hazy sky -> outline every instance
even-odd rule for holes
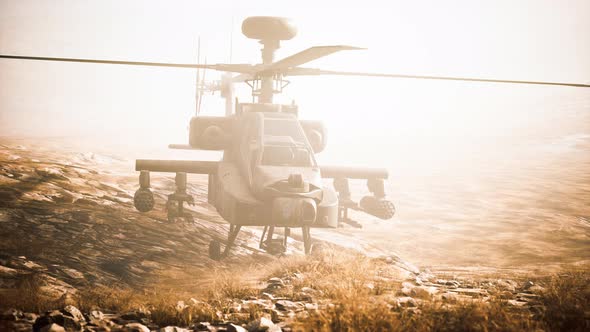
[[[365,47],[369,50],[336,54],[309,64],[331,69],[526,80],[539,80],[590,83],[590,0],[473,1],[109,1],[18,1],[0,0],[0,54],[175,62],[195,62],[198,35],[201,39],[201,53],[210,64],[230,61],[230,40],[233,36],[232,62],[259,62],[259,45],[240,34],[241,20],[250,15],[278,15],[292,17],[299,28],[299,36],[284,43],[277,57],[283,57],[314,45],[346,44]],[[344,141],[353,137],[403,140],[433,137],[462,137],[512,134],[534,126],[543,130],[554,125],[555,110],[570,105],[588,111],[589,89],[367,78],[313,78],[294,78],[283,100],[294,98],[300,106],[302,117],[325,119],[333,139]],[[10,60],[0,59],[0,134],[44,134],[58,135],[87,134],[123,137],[128,142],[138,137],[147,137],[163,144],[185,140],[187,121],[194,110],[194,74],[192,70]],[[222,114],[224,105],[215,96],[204,100],[205,113]],[[249,100],[248,90],[240,90],[240,100]],[[219,73],[207,72],[208,78],[217,78]]]

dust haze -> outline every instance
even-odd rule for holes
[[[302,118],[323,119],[329,130],[329,146],[318,158],[320,163],[387,167],[391,173],[388,190],[399,212],[391,222],[379,222],[362,217],[366,224],[362,230],[339,230],[346,238],[325,233],[323,237],[371,252],[395,252],[419,266],[488,266],[508,268],[526,265],[581,263],[590,259],[588,249],[590,242],[590,91],[572,88],[357,78],[295,78],[284,99],[298,102]],[[556,8],[549,2],[535,7],[528,26],[523,28],[517,19],[524,9],[501,3],[486,14],[462,1],[444,7],[428,2],[413,6],[396,3],[384,9],[375,4],[360,11],[345,6],[340,17],[325,18],[331,7],[327,5],[312,15],[298,6],[279,9],[267,2],[261,14],[277,13],[299,19],[300,35],[292,42],[284,43],[284,55],[309,43],[349,43],[370,48],[362,54],[340,55],[319,62],[337,69],[365,69],[409,73],[437,73],[519,79],[524,78],[569,81],[587,80],[590,73],[589,18],[582,10]],[[130,161],[138,157],[217,159],[217,153],[168,152],[167,143],[186,143],[188,120],[194,111],[195,72],[187,70],[1,60],[0,67],[0,126],[3,136],[60,144],[85,152],[112,154]],[[239,34],[239,21],[251,11],[235,1],[201,7],[187,3],[142,5],[105,3],[84,5],[65,1],[59,5],[2,2],[0,49],[2,53],[157,61],[195,62],[198,35],[209,63],[229,61],[255,62],[258,46],[247,44]],[[223,106],[214,95],[204,99],[204,113],[222,114]],[[547,23],[546,16],[557,9],[557,20],[568,24]],[[436,10],[456,21],[441,26]],[[478,26],[464,29],[478,15],[483,18]],[[579,7],[588,9],[585,2],[576,2]],[[250,97],[241,91],[241,101]],[[213,14],[206,18],[202,8]],[[327,23],[338,29],[324,29]],[[401,13],[414,14],[411,20]],[[363,191],[364,182],[355,184]]]

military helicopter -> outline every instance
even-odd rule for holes
[[[309,75],[341,75],[524,84],[590,87],[588,84],[409,75],[337,71],[301,67],[304,63],[341,51],[362,49],[345,45],[315,46],[277,61],[273,60],[281,42],[294,38],[298,30],[288,18],[257,16],[243,20],[242,31],[246,37],[257,40],[262,44],[262,63],[257,65],[241,64],[187,64],[1,55],[0,58],[186,68],[197,69],[197,85],[200,90],[219,91],[226,100],[225,117],[199,116],[200,98],[197,103],[197,113],[190,121],[188,144],[170,144],[170,148],[179,149],[224,151],[221,161],[151,160],[136,160],[136,169],[139,173],[139,188],[134,196],[134,207],[142,213],[154,209],[155,200],[150,188],[150,172],[162,172],[175,173],[176,191],[167,197],[168,220],[179,218],[193,219],[184,208],[185,203],[191,204],[194,200],[187,192],[187,173],[208,175],[208,201],[230,225],[228,237],[223,252],[220,241],[212,240],[209,247],[209,257],[218,260],[228,255],[242,227],[247,226],[264,226],[259,245],[261,249],[271,253],[285,252],[291,228],[301,228],[305,253],[309,254],[312,249],[311,228],[336,228],[342,223],[358,224],[349,219],[348,213],[350,209],[361,211],[385,220],[391,219],[395,212],[394,204],[387,199],[384,182],[388,177],[387,169],[329,166],[319,166],[314,155],[323,151],[327,143],[327,131],[321,122],[299,120],[297,105],[273,103],[273,96],[282,92],[289,83],[286,77]],[[233,103],[233,84],[244,82],[251,88],[253,103]],[[352,201],[349,179],[366,179],[369,193],[358,202]],[[227,73],[219,83],[207,84],[199,79],[199,69],[210,69]],[[283,237],[275,238],[275,228],[284,228]],[[322,179],[333,179],[333,187],[324,185]]]

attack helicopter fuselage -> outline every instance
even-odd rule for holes
[[[338,200],[334,189],[323,185],[321,171],[314,158],[314,151],[296,114],[280,111],[280,105],[244,104],[241,111],[237,112],[229,126],[234,134],[228,135],[218,131],[224,129],[206,129],[201,136],[205,144],[220,137],[225,137],[228,144],[224,150],[224,155],[218,166],[217,171],[209,176],[209,202],[213,204],[221,215],[232,224],[247,226],[262,226],[273,225],[281,227],[336,227],[338,222]],[[194,123],[200,119],[196,118]]]

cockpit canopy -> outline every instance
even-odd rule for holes
[[[288,140],[283,137],[274,137],[274,140],[264,141],[261,165],[266,166],[279,166],[302,167],[315,167],[315,162],[309,149],[305,145],[297,144],[292,140]]]
[[[264,120],[262,149],[263,151],[261,164],[267,166],[315,167],[316,165],[313,157],[313,153],[299,122],[295,117],[265,117]]]

